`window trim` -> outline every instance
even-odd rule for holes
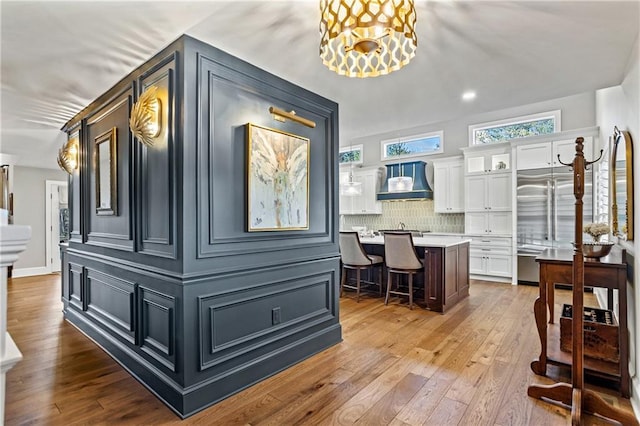
[[[403,137],[383,140],[381,142],[381,161],[396,161],[400,159],[420,157],[440,154],[444,152],[444,131],[442,130],[425,133]],[[416,153],[390,157],[386,156],[386,146],[391,144],[412,142],[413,141],[435,137],[436,135],[440,140],[440,148],[436,151]]]
[[[541,120],[548,118],[554,118],[554,133],[561,131],[561,110],[554,110],[550,111],[503,119],[489,122],[479,123],[468,126],[469,146],[485,146],[491,144],[476,144],[475,135],[476,131],[491,128],[517,124]]]
[[[340,157],[338,160],[340,166],[345,166],[363,164],[364,156],[364,147],[363,143],[358,145],[352,145],[346,146],[339,148],[339,156],[344,153],[356,151],[360,151],[360,159],[356,161],[352,161],[348,162],[340,163]]]

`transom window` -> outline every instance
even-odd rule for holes
[[[363,144],[340,148],[339,153],[339,164],[363,164]]]
[[[494,143],[503,142],[518,138],[552,133],[560,131],[560,110],[548,112],[484,123],[477,124],[469,126],[469,142],[470,146],[477,145],[484,145]]]
[[[388,140],[381,141],[381,156],[382,160],[386,160],[402,158],[422,156],[443,153],[443,130],[435,132]]]

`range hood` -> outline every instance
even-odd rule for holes
[[[413,200],[428,199],[433,199],[433,191],[427,180],[427,163],[423,161],[414,161],[412,162],[398,163],[386,165],[386,178],[377,196],[377,200],[382,201]]]

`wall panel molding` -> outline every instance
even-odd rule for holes
[[[137,219],[138,229],[138,251],[149,255],[177,259],[177,205],[178,201],[177,186],[177,165],[176,134],[179,130],[176,120],[176,69],[178,56],[177,52],[173,52],[148,71],[140,76],[139,85],[141,94],[147,87],[154,86],[158,88],[158,94],[161,100],[161,132],[154,145],[149,147],[139,144],[140,160]]]
[[[256,281],[257,285],[238,287],[213,294],[198,297],[198,327],[200,335],[200,369],[204,370],[291,336],[326,321],[334,320],[338,316],[332,299],[335,295],[336,278],[333,272],[324,272],[265,282],[257,279],[257,274],[247,274],[235,278],[242,281]],[[227,277],[220,280],[229,281],[233,278]]]
[[[175,372],[176,340],[176,298],[170,295],[161,293],[153,290],[147,287],[139,286],[138,289],[140,334],[139,339],[141,350],[166,367]]]
[[[101,322],[103,326],[132,344],[136,344],[135,337],[136,311],[135,298],[136,283],[124,280],[112,275],[89,268],[87,268],[86,273],[87,288],[86,295],[87,315]]]
[[[70,262],[68,263],[69,289],[69,304],[80,310],[85,310],[84,301],[85,286],[84,283],[84,268],[81,264]]]
[[[199,90],[198,97],[199,113],[197,155],[197,229],[198,258],[202,259],[228,256],[249,255],[271,251],[291,250],[295,252],[310,248],[338,249],[334,234],[335,225],[332,208],[335,200],[332,175],[325,172],[330,167],[327,158],[334,154],[331,129],[334,121],[333,112],[325,106],[262,81],[200,54],[198,58]],[[254,123],[296,134],[311,139],[310,187],[309,191],[310,229],[306,231],[291,231],[246,233],[246,167],[233,169],[232,164],[246,164],[246,121],[245,117],[255,117]],[[268,109],[271,104],[293,108],[300,114],[313,119],[319,123],[316,129],[309,129],[302,126],[279,128],[277,123],[271,119]],[[238,108],[246,111],[242,119],[226,114],[227,104],[237,104]],[[233,197],[227,189],[233,184]],[[234,130],[230,132],[219,132],[230,127]],[[237,182],[244,182],[244,187],[240,188]],[[231,216],[226,209],[234,211]]]
[[[84,170],[86,181],[83,192],[82,208],[86,221],[84,242],[89,245],[127,251],[133,251],[133,229],[132,192],[131,188],[133,167],[132,137],[128,123],[133,100],[135,84],[132,84],[112,96],[93,113],[87,116],[84,134],[85,153]],[[116,127],[117,140],[116,144],[117,202],[118,215],[97,215],[95,209],[95,166],[94,162],[95,138]]]

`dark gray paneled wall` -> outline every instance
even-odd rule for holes
[[[332,131],[337,122],[336,112],[331,110],[321,99],[303,98],[292,86],[270,81],[266,73],[248,75],[240,63],[230,62],[216,51],[202,49],[197,56],[196,73],[200,78],[197,95],[201,105],[197,119],[198,139],[195,162],[196,176],[184,175],[187,183],[194,177],[197,190],[195,211],[197,251],[194,256],[186,256],[185,261],[190,269],[233,270],[239,268],[261,267],[334,255],[337,250],[334,232],[333,199],[333,161],[335,150],[331,142],[337,139]],[[247,233],[246,182],[247,121],[256,124],[292,133],[310,139],[309,190],[310,227],[308,231],[272,232]],[[317,127],[312,129],[293,122],[281,123],[272,119],[267,109],[273,105],[286,110],[294,109],[298,115],[317,121]]]
[[[133,85],[117,92],[86,118],[86,129],[84,141],[84,149],[86,159],[84,170],[86,174],[81,173],[81,179],[86,179],[88,192],[87,203],[82,203],[83,216],[86,220],[86,233],[83,240],[86,244],[103,247],[107,247],[127,251],[133,251],[133,229],[132,222],[134,214],[131,197],[133,188],[131,184],[132,170],[132,137],[129,131],[128,123],[133,97]],[[99,216],[96,211],[96,166],[95,162],[96,146],[96,140],[114,128],[116,129],[116,137],[117,167],[116,204],[117,215],[109,216]]]
[[[141,93],[149,86],[156,86],[160,92],[164,92],[168,101],[161,111],[161,122],[166,124],[162,128],[158,143],[152,147],[140,145],[138,150],[141,154],[139,183],[140,193],[136,200],[140,213],[137,224],[139,249],[141,253],[173,259],[177,259],[178,204],[179,198],[177,193],[178,183],[177,175],[178,155],[176,133],[176,102],[175,98],[177,53],[172,53],[163,59],[140,77]]]
[[[68,123],[65,130],[80,128],[82,163],[79,173],[72,177],[72,240],[63,254],[63,298],[65,317],[92,338],[180,415],[185,417],[342,340],[337,297],[339,262],[337,239],[337,185],[338,105],[185,35],[122,80]],[[309,231],[247,232],[247,126],[248,122],[310,139],[309,188]],[[117,132],[118,214],[112,217],[95,214],[95,138],[115,127]],[[133,138],[127,126],[133,103],[146,88],[153,85],[163,94],[161,139],[149,148]],[[295,112],[318,123],[314,129],[290,122],[274,122],[267,110],[271,105]]]

